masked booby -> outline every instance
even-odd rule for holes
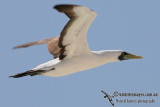
[[[93,20],[96,18],[97,14],[93,11],[86,7],[77,5],[56,5],[54,8],[60,12],[61,12],[67,15],[70,19],[69,21],[63,29],[60,35],[60,38],[59,36],[41,40],[14,47],[14,49],[26,47],[36,45],[43,44],[47,44],[48,51],[54,56],[54,59],[45,63],[41,64],[34,68],[28,71],[14,75],[13,75],[9,77],[17,78],[25,76],[45,75],[46,76],[58,77],[67,75],[82,71],[96,67],[103,65],[107,63],[120,61],[130,59],[142,59],[142,57],[131,54],[120,50],[110,50],[94,51],[90,51],[86,38],[87,32]]]

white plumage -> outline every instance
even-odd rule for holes
[[[140,59],[143,57],[131,54],[118,50],[112,50],[94,51],[90,51],[87,41],[86,36],[87,36],[87,32],[91,24],[95,18],[96,18],[97,14],[88,8],[83,6],[73,5],[56,5],[55,8],[56,9],[60,12],[62,12],[66,14],[70,19],[70,20],[61,32],[60,37],[55,37],[42,40],[30,43],[29,43],[15,47],[14,49],[19,48],[26,47],[34,45],[43,44],[47,44],[48,51],[56,58],[52,60],[38,66],[26,72],[17,74],[9,77],[13,77],[16,78],[25,76],[30,75],[30,76],[39,75],[51,76],[56,77],[63,76],[71,74],[93,68],[99,66],[103,65],[106,63],[129,59]]]

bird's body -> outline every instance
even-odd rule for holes
[[[71,58],[64,59],[63,61],[59,60],[59,58],[54,59],[45,63],[40,65],[33,69],[31,69],[35,71],[40,70],[44,70],[48,72],[43,73],[41,74],[47,76],[51,76],[56,77],[63,76],[75,73],[81,71],[83,71],[89,69],[106,64],[106,63],[119,61],[117,55],[118,57],[121,53],[121,51],[108,51],[108,54],[111,54],[111,52],[117,52],[115,56],[115,58],[107,57],[109,56],[105,53],[103,56],[103,51],[99,52],[91,52],[87,55],[83,55],[75,56]]]
[[[143,57],[133,55],[119,50],[112,50],[94,51],[90,51],[89,47],[88,46],[86,35],[89,28],[94,19],[96,18],[97,14],[88,8],[83,6],[73,5],[56,5],[54,8],[61,12],[65,13],[70,19],[62,31],[60,35],[60,37],[54,37],[30,43],[29,43],[15,47],[14,49],[19,48],[42,44],[47,44],[47,47],[50,53],[53,55],[55,59],[40,65],[26,72],[17,74],[10,77],[12,77],[17,78],[29,75],[32,76],[37,75],[41,75],[57,77],[71,74],[93,68],[99,66],[106,64],[104,63],[114,62],[127,59],[140,59]]]

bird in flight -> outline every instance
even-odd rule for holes
[[[130,59],[142,59],[142,57],[131,54],[120,50],[110,50],[94,51],[90,51],[87,41],[87,32],[91,24],[96,17],[97,15],[95,12],[84,6],[74,5],[57,5],[53,7],[58,11],[63,13],[69,17],[70,19],[63,29],[60,35],[61,36],[53,37],[49,38],[29,43],[21,45],[14,47],[14,49],[32,46],[35,45],[43,44],[47,44],[48,51],[54,56],[54,59],[45,63],[41,64],[34,68],[28,71],[14,75],[13,75],[9,77],[17,78],[25,76],[45,75],[46,76],[58,77],[67,75],[82,71],[96,67],[103,65],[107,63],[120,61]]]

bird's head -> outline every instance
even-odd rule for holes
[[[118,55],[118,59],[121,61],[123,60],[134,59],[143,59],[143,57],[132,54],[125,52],[122,51],[120,55],[119,57]]]
[[[105,50],[96,52],[94,50],[94,54],[95,53],[101,57],[101,61],[105,63],[114,62],[125,60],[132,59],[143,59],[141,58],[143,57],[132,54],[130,54],[130,53],[119,50]]]

